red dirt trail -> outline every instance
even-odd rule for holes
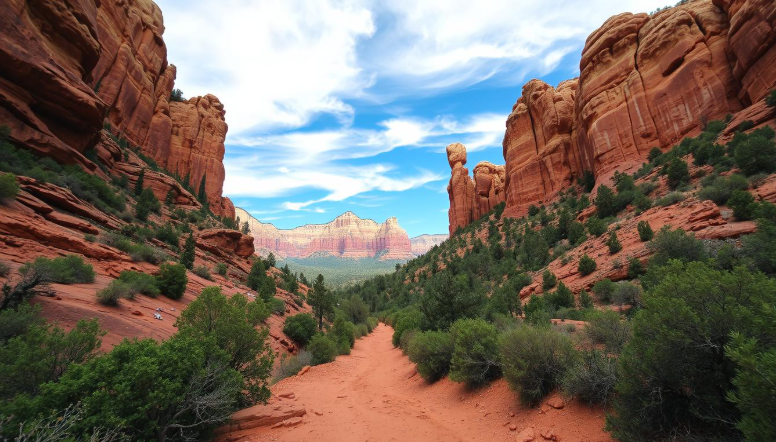
[[[238,441],[452,441],[515,441],[517,435],[524,431],[533,432],[535,441],[592,442],[613,440],[604,430],[604,410],[568,401],[557,410],[544,403],[533,409],[520,406],[504,381],[500,380],[478,390],[470,390],[446,378],[430,386],[417,375],[414,366],[402,352],[391,345],[392,329],[381,323],[370,336],[358,340],[350,356],[341,356],[331,363],[312,367],[305,374],[284,379],[272,387],[273,395],[269,406],[284,404],[306,409],[306,413],[297,426],[276,428],[261,427],[230,434],[229,440]],[[293,393],[293,399],[283,399],[278,396]]]

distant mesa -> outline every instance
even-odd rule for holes
[[[410,239],[412,253],[417,256],[425,254],[435,246],[439,245],[449,238],[449,234],[424,234],[417,236]]]
[[[280,258],[305,258],[327,256],[356,259],[363,258],[377,258],[381,260],[407,260],[425,252],[445,239],[447,235],[440,239],[437,235],[423,235],[411,241],[406,232],[399,224],[396,218],[392,217],[380,224],[373,220],[360,218],[352,212],[348,211],[326,224],[309,224],[290,229],[280,229],[269,223],[262,223],[242,208],[236,208],[236,215],[241,224],[248,221],[250,233],[254,238],[256,253],[263,256],[273,253]]]

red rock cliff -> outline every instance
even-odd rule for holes
[[[251,236],[253,236],[256,253],[267,256],[270,252],[280,257],[302,258],[321,254],[338,257],[353,258],[378,257],[383,260],[394,259],[402,260],[414,257],[408,235],[395,218],[390,218],[381,224],[369,219],[362,219],[351,212],[346,212],[327,224],[307,225],[288,230],[279,229],[268,223],[261,223],[240,207],[235,211],[241,222],[248,222]]]
[[[161,10],[152,0],[103,1],[89,0],[76,1],[54,0],[48,1],[10,0],[0,5],[0,119],[11,128],[11,141],[65,163],[78,163],[93,171],[97,167],[81,154],[100,140],[104,117],[110,123],[115,133],[119,133],[167,168],[184,176],[188,175],[195,186],[207,175],[206,188],[211,209],[218,215],[234,217],[234,208],[230,201],[222,197],[224,142],[226,131],[223,106],[214,96],[196,97],[184,103],[168,103],[176,75],[176,67],[168,64],[166,47],[162,37],[164,28]]]
[[[652,148],[669,149],[685,137],[698,135],[706,121],[742,114],[734,120],[753,119],[764,113],[746,108],[762,108],[761,100],[776,87],[776,3],[771,0],[696,0],[652,15],[626,13],[612,17],[588,37],[581,55],[580,78],[563,82],[556,89],[536,79],[527,83],[507,120],[504,140],[506,215],[517,216],[524,214],[528,206],[549,201],[587,170],[592,171],[598,180],[607,178],[616,170],[634,169],[642,163]],[[450,189],[450,231],[475,219],[463,177],[465,157],[458,172],[454,169]]]

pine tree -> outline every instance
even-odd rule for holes
[[[139,175],[135,185],[134,194],[139,197],[142,192],[144,185],[144,180],[145,168],[142,168]]]
[[[611,254],[615,254],[622,250],[622,246],[618,239],[615,231],[611,231],[608,239],[606,242],[607,245]]]
[[[248,222],[247,221],[242,224],[242,232],[244,235],[248,235],[250,232],[250,230]]]
[[[318,320],[320,330],[322,330],[323,324],[323,317],[329,312],[333,311],[334,305],[332,294],[325,286],[323,275],[319,274],[313,284],[312,290],[308,296],[308,303],[312,306],[314,315]]]
[[[258,291],[261,286],[263,281],[266,277],[266,273],[264,265],[262,259],[256,259],[252,266],[246,281],[246,285],[253,290]]]
[[[180,257],[180,264],[181,264],[188,269],[192,269],[194,264],[195,256],[195,241],[193,237],[193,233],[190,233],[186,240],[184,245],[184,249]]]
[[[202,179],[201,179],[197,197],[200,202],[204,204],[207,200],[206,187],[206,175],[203,175]]]

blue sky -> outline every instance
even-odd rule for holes
[[[224,103],[229,130],[226,145],[224,194],[260,220],[284,228],[327,222],[347,210],[379,222],[394,215],[410,235],[447,232],[449,203],[446,188],[450,173],[443,148],[452,141],[466,144],[470,171],[482,159],[503,165],[501,146],[506,120],[526,81],[537,77],[552,85],[577,76],[580,53],[586,37],[610,16],[622,12],[648,12],[666,4],[665,0],[553,0],[425,1],[313,0],[156,0],[164,13],[169,62],[178,66],[177,84],[186,97],[214,93]]]

